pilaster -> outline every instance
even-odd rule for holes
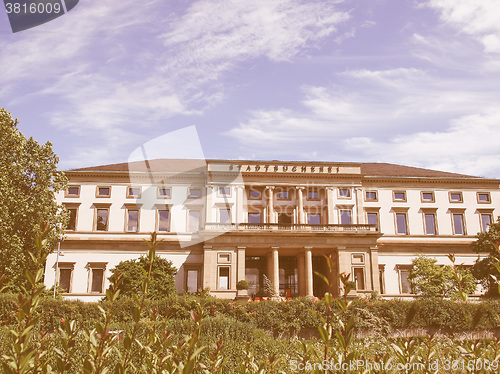
[[[335,223],[334,214],[334,190],[331,186],[326,188],[327,207],[328,213],[327,211],[328,219],[328,224],[333,224]]]
[[[246,247],[242,246],[238,246],[237,249],[237,281],[244,280],[245,280],[245,261]]]

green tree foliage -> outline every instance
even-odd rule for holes
[[[34,270],[35,264],[28,254],[35,251],[34,244],[40,222],[48,222],[51,227],[56,228],[48,233],[46,251],[52,251],[62,234],[62,228],[67,222],[62,206],[56,203],[54,193],[63,190],[66,186],[67,180],[63,173],[57,170],[58,157],[52,152],[52,146],[50,142],[40,145],[32,138],[27,139],[17,128],[18,121],[13,119],[5,109],[0,109],[0,252],[0,274],[5,274],[7,281],[7,286],[10,291],[18,292],[25,281],[24,274],[26,270]]]
[[[437,260],[423,255],[420,255],[412,260],[412,269],[408,277],[413,293],[428,297],[456,297],[460,288],[459,284],[454,276],[453,267],[448,265],[442,266],[436,264]],[[464,269],[459,266],[457,270],[462,277],[461,286],[462,290],[466,295],[474,292],[476,288],[475,280],[471,273],[468,269]]]
[[[111,270],[113,276],[109,278],[111,282],[114,275],[118,273],[122,274],[122,283],[120,287],[120,296],[126,296],[131,297],[135,294],[141,297],[142,291],[142,285],[147,276],[149,268],[149,261],[146,256],[142,256],[138,259],[134,259],[120,262],[115,268]],[[177,294],[175,287],[175,283],[174,278],[177,273],[177,269],[173,266],[172,262],[157,255],[155,255],[152,266],[150,282],[148,290],[148,298],[155,299],[159,299]]]
[[[496,286],[496,282],[492,276],[496,277],[500,280],[500,274],[493,264],[497,261],[500,261],[499,253],[494,243],[500,243],[500,218],[499,216],[497,222],[490,225],[488,231],[483,233],[478,233],[476,236],[477,240],[471,244],[472,248],[475,252],[489,255],[488,257],[477,260],[473,268],[473,275],[476,277],[483,287],[488,289],[488,294],[493,296],[498,294],[498,289]]]

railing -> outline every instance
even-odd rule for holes
[[[362,224],[341,225],[329,224],[325,225],[317,224],[290,224],[268,223],[260,224],[262,223],[236,223],[232,224],[216,223],[205,223],[205,231],[282,231],[305,232],[305,231],[322,232],[377,232],[376,225]]]

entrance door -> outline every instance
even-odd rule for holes
[[[328,278],[330,278],[328,272],[328,268],[326,260],[323,256],[313,256],[312,261],[313,272],[318,272],[318,273],[322,274]],[[313,293],[315,297],[322,298],[328,290],[328,287],[324,280],[322,279],[314,273],[313,274]]]
[[[293,297],[298,296],[298,281],[297,258],[294,256],[280,256],[279,259],[280,273],[279,282],[280,294],[281,294],[287,297]]]
[[[264,284],[264,280],[263,278],[267,271],[267,258],[264,256],[246,256],[245,261],[245,280],[249,283],[248,296],[264,296],[264,292],[263,290]]]

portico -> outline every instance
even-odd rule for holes
[[[233,224],[232,229],[206,241],[204,249],[204,288],[209,288],[212,294],[220,297],[236,295],[236,283],[244,278],[250,285],[249,296],[265,296],[264,283],[264,276],[270,279],[274,294],[290,297],[303,296],[314,297],[322,297],[327,290],[327,284],[314,273],[318,272],[328,277],[332,285],[332,292],[338,295],[340,286],[338,275],[343,272],[347,274],[355,271],[359,279],[360,293],[378,290],[378,284],[375,280],[378,275],[377,257],[372,254],[379,234],[372,227],[354,225],[350,231],[342,231],[340,226],[325,225],[324,232],[319,231],[319,227],[312,230],[311,225],[291,225],[286,229],[277,224],[252,225],[248,224]],[[221,281],[228,273],[232,274],[228,281],[229,288],[221,290],[220,285],[225,285],[226,281]],[[333,267],[329,274],[325,256],[332,258]],[[218,224],[206,225],[207,230],[217,230]]]

